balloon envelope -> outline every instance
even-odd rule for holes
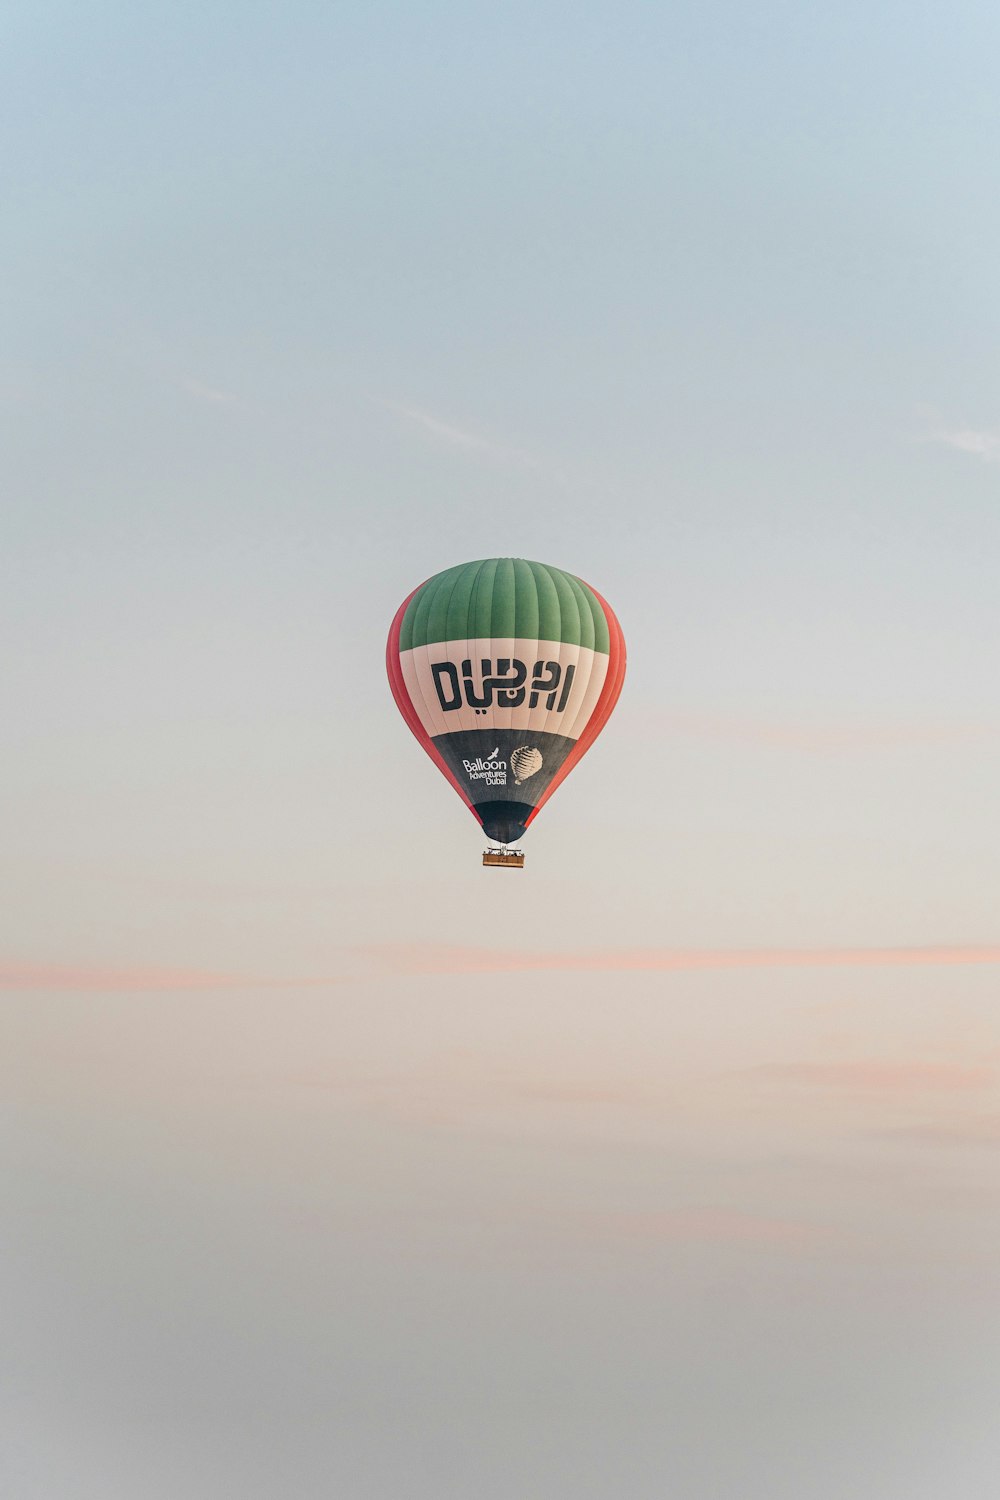
[[[505,845],[520,838],[550,795],[596,739],[619,697],[625,673],[625,645],[618,622],[608,603],[582,580],[555,567],[519,559],[495,558],[459,565],[432,576],[404,601],[393,620],[387,647],[387,671],[396,702],[410,729],[483,826],[488,837]]]

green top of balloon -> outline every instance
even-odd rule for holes
[[[560,641],[609,654],[609,631],[604,609],[592,590],[582,580],[558,568],[521,559],[494,558],[457,565],[431,577],[415,592],[408,605],[400,628],[399,651],[458,639],[509,638]]]

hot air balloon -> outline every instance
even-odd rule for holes
[[[393,621],[387,644],[387,670],[394,698],[409,728],[499,849],[484,852],[484,864],[522,867],[524,854],[508,847],[520,839],[554,790],[587,751],[607,722],[621,691],[626,665],[625,645],[617,618],[603,598],[579,578],[555,567],[520,559],[494,558],[457,565],[431,577],[404,600]]]

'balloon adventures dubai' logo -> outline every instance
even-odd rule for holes
[[[474,760],[463,759],[462,763],[470,781],[483,781],[488,785],[507,786],[507,762],[501,758],[498,744],[488,755]],[[543,766],[543,756],[537,748],[525,744],[512,750],[510,758],[510,769],[513,774],[514,784],[519,785],[535,775]]]
[[[499,758],[499,745],[486,757],[479,757],[475,760],[463,759],[462,763],[471,781],[483,780],[488,785],[507,786],[507,770],[506,761]]]

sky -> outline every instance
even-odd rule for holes
[[[842,1500],[993,1500],[1000,1390],[1000,962],[996,556],[1000,555],[1000,107],[995,6],[648,4],[122,4],[39,0],[5,9],[0,44],[0,424],[3,805],[0,861],[0,1479],[11,1500],[327,1500],[618,1500]],[[612,723],[530,830],[523,873],[482,870],[480,830],[402,725],[384,677],[384,639],[399,601],[432,572],[496,554],[531,557],[581,575],[612,602],[629,646],[629,675]]]

